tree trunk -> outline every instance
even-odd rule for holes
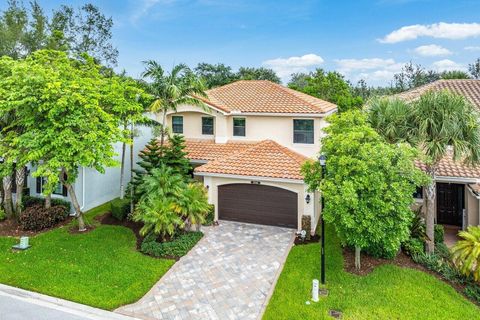
[[[134,209],[134,205],[133,201],[134,195],[134,189],[133,178],[133,174],[134,146],[134,133],[135,125],[133,121],[131,123],[131,135],[130,156],[130,205],[130,213],[132,216]]]
[[[425,188],[426,192],[426,217],[425,215],[426,229],[427,240],[426,242],[427,246],[426,247],[427,254],[431,254],[434,253],[435,246],[434,235],[434,226],[435,208],[436,188],[436,184],[433,179],[431,184]]]
[[[163,152],[163,149],[165,137],[165,132],[166,114],[166,109],[165,111],[164,109],[162,118],[161,135],[161,140],[160,144],[161,148],[160,147],[160,152]],[[162,156],[162,154],[159,155]]]
[[[5,212],[7,217],[10,218],[13,216],[12,193],[12,177],[13,176],[9,175],[3,178],[4,199],[4,206]]]
[[[76,216],[78,223],[79,227],[79,231],[82,232],[86,231],[85,223],[83,217],[83,213],[80,208],[73,186],[64,179],[64,178],[66,174],[68,178],[68,173],[63,169],[62,168],[61,178],[62,184],[66,187],[71,199],[71,202],[75,210]]]
[[[45,208],[47,209],[51,208],[51,193],[45,196]]]
[[[357,246],[355,246],[355,266],[356,270],[360,270],[361,268],[361,247]]]
[[[23,190],[24,186],[25,178],[25,166],[22,166],[16,170],[16,197],[15,206],[16,216],[20,216],[22,209]]]
[[[126,144],[124,141],[122,145],[121,165],[120,186],[120,199],[124,199],[124,195],[125,191],[124,186],[124,176],[125,162]],[[127,124],[125,122],[124,126],[124,130],[128,129],[127,128]]]
[[[196,223],[196,230],[197,232],[200,231],[201,227],[201,224],[200,223]]]

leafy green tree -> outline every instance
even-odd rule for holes
[[[349,83],[345,80],[343,76],[337,72],[327,72],[322,69],[317,69],[316,71],[311,73],[307,76],[299,74],[295,75],[294,82],[289,82],[288,87],[308,94],[333,103],[337,105],[341,113],[350,109],[360,108],[363,103],[363,99],[359,96],[353,96],[353,91]]]
[[[423,156],[427,173],[430,177],[430,183],[425,187],[426,201],[426,216],[427,252],[432,254],[434,250],[434,227],[436,187],[435,178],[440,161],[452,150],[454,161],[462,161],[468,164],[477,164],[480,159],[480,127],[478,111],[462,96],[454,94],[448,91],[439,91],[437,92],[427,92],[408,106],[398,101],[387,99],[371,109],[369,119],[373,127],[388,140],[393,143],[407,141],[419,150]]]
[[[237,77],[230,66],[227,66],[222,63],[213,64],[205,63],[199,63],[194,70],[197,76],[202,79],[208,89],[224,85],[236,81]]]
[[[189,105],[205,106],[201,99],[206,97],[204,83],[184,64],[175,65],[170,72],[165,72],[161,65],[155,61],[151,60],[145,63],[146,69],[143,73],[143,77],[153,80],[146,85],[147,92],[153,96],[154,100],[150,106],[150,111],[154,113],[160,113],[162,117],[160,132],[160,144],[162,148],[164,144],[167,132],[166,119],[167,112],[176,112],[178,106],[186,104]]]
[[[330,124],[325,130],[328,135],[322,139],[322,151],[327,157],[327,166],[326,175],[321,179],[320,167],[318,163],[308,162],[303,166],[304,179],[311,191],[321,189],[326,204],[322,214],[325,221],[334,225],[342,244],[355,247],[356,257],[355,266],[360,269],[360,251],[364,249],[373,254],[391,258],[397,253],[402,242],[409,238],[409,228],[414,215],[410,207],[414,200],[412,195],[416,188],[425,178],[424,174],[414,166],[415,150],[404,144],[396,146],[387,143],[369,126],[365,115],[359,111],[350,111],[329,117]]]
[[[180,214],[185,220],[186,229],[190,231],[191,225],[196,225],[196,231],[200,231],[200,225],[206,222],[205,218],[208,213],[210,209],[210,205],[208,202],[208,196],[206,191],[203,185],[197,182],[190,182],[187,186],[183,191],[181,197],[178,198],[175,207],[176,212]]]
[[[282,81],[281,80],[275,72],[271,69],[266,68],[262,67],[258,68],[250,67],[240,67],[237,73],[236,74],[237,79],[242,80],[267,80],[275,83],[279,83]]]
[[[105,104],[110,104],[102,94],[102,88],[108,85],[109,78],[102,77],[99,66],[89,57],[85,55],[81,61],[71,59],[63,52],[39,50],[26,58],[15,62],[14,71],[5,83],[12,85],[18,90],[8,90],[6,95],[0,101],[0,112],[9,112],[15,108],[17,115],[14,124],[24,126],[24,132],[9,141],[11,148],[18,150],[26,150],[26,161],[39,164],[33,176],[45,177],[47,182],[44,186],[45,194],[49,194],[60,180],[67,189],[79,223],[79,230],[85,230],[83,216],[72,185],[78,176],[79,167],[93,168],[100,172],[104,172],[106,166],[113,166],[117,164],[113,158],[115,154],[113,144],[125,140],[115,118],[105,111]]]
[[[452,254],[453,260],[455,264],[464,275],[469,276],[473,275],[476,282],[480,280],[480,226],[469,226],[467,231],[460,231],[458,235],[462,240],[458,241],[452,249]]]
[[[54,11],[51,19],[45,14],[43,9],[36,0],[30,2],[30,6],[26,8],[21,1],[9,0],[7,8],[0,13],[0,56],[6,55],[16,59],[25,57],[38,50],[45,49],[67,51],[73,56],[77,58],[86,53],[95,58],[96,61],[109,65],[115,65],[117,61],[118,51],[111,43],[113,23],[112,18],[107,18],[95,5],[87,4],[76,10],[72,7],[63,5]]]
[[[394,92],[401,92],[406,91],[413,88],[433,82],[440,79],[440,74],[437,72],[429,70],[425,70],[421,65],[410,62],[403,66],[401,72],[394,74],[393,84],[392,84]]]
[[[463,71],[459,70],[454,70],[450,71],[445,71],[440,74],[440,78],[443,79],[471,79],[470,75],[467,73]]]
[[[474,62],[475,63],[469,64],[468,69],[471,75],[474,79],[480,79],[480,58],[476,58],[478,59]]]

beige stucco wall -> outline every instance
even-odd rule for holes
[[[172,121],[172,115],[184,116],[184,136],[189,139],[214,139],[218,143],[224,143],[230,140],[237,141],[258,141],[270,139],[282,145],[308,157],[315,157],[318,153],[320,149],[320,139],[324,134],[322,130],[327,124],[324,118],[320,118],[284,116],[263,116],[241,115],[225,115],[218,111],[213,110],[207,111],[195,106],[180,106],[175,114],[170,112],[167,116],[167,125],[171,127]],[[314,144],[299,144],[293,143],[293,119],[314,119]],[[246,118],[246,137],[233,136],[233,117]],[[201,129],[202,119],[203,116],[213,116],[215,125],[214,136],[202,135]],[[161,121],[161,116],[159,115],[157,120]]]
[[[317,203],[318,208],[318,199],[311,193],[311,200],[309,204],[306,204],[305,198],[307,193],[306,186],[302,183],[283,182],[275,181],[267,181],[260,178],[256,178],[255,181],[260,181],[261,184],[280,188],[288,190],[297,193],[298,203],[297,229],[301,230],[301,218],[302,214],[308,215],[312,216],[312,230],[315,229],[316,222],[318,222],[318,217],[315,213],[315,204]],[[248,179],[204,176],[204,184],[208,189],[209,202],[215,206],[215,220],[218,220],[218,186],[227,184],[240,183],[250,184],[252,180]]]
[[[468,186],[465,186],[465,201],[467,213],[467,225],[471,225],[475,226],[480,225],[479,208],[479,199],[476,198],[469,189]]]

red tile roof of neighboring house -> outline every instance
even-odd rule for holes
[[[301,171],[301,166],[308,158],[280,145],[273,141],[269,140],[265,140],[260,142],[249,144],[244,143],[238,144],[234,143],[220,144],[216,144],[219,149],[224,148],[225,152],[218,152],[219,158],[209,162],[195,169],[195,173],[210,173],[234,175],[276,178],[287,179],[304,180]],[[187,147],[188,150],[197,149],[197,147]],[[209,157],[208,155],[202,155],[203,159]],[[233,150],[234,146],[239,146],[237,150]],[[187,141],[187,146],[192,143],[191,141]],[[197,141],[192,144],[198,145]],[[226,155],[228,150],[230,154]],[[200,156],[196,153],[195,156]]]
[[[480,80],[466,79],[454,79],[450,80],[438,80],[429,84],[424,85],[407,91],[394,96],[407,101],[417,100],[422,94],[428,91],[433,90],[431,91],[448,90],[457,94],[462,95],[470,101],[474,105],[480,110]]]
[[[338,109],[335,104],[314,97],[283,86],[266,80],[241,80],[223,86],[211,89],[206,92],[208,97],[207,99],[202,99],[208,104],[216,108],[226,112],[261,113],[284,113],[307,114],[321,114]]]
[[[217,143],[216,144],[214,140],[188,139],[186,141],[186,146],[185,150],[188,154],[188,158],[192,160],[199,160],[210,161],[225,157],[244,150],[249,147],[250,147],[257,142],[239,142],[229,141],[226,143]]]

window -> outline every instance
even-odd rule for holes
[[[245,136],[246,134],[246,128],[245,130],[246,124],[246,119],[244,118],[233,118],[233,136]]]
[[[314,120],[294,119],[294,143],[313,144],[314,142]]]
[[[172,116],[172,127],[173,133],[182,134],[183,134],[183,117],[181,116]]]
[[[63,186],[61,182],[58,182],[54,189],[53,188],[52,194],[58,195],[67,196],[67,191],[65,187]],[[43,189],[45,182],[46,184],[46,179],[42,177],[43,178],[38,177],[37,180],[37,186],[36,190],[38,194],[43,193]]]
[[[202,134],[205,135],[213,135],[214,133],[214,118],[212,117],[202,117]]]
[[[413,197],[417,199],[423,199],[423,188],[421,187],[416,187],[416,191],[414,192]]]

